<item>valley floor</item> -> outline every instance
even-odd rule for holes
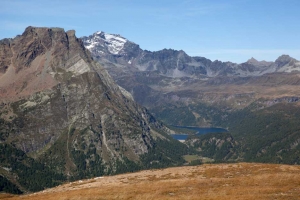
[[[97,200],[108,199],[203,199],[211,200],[220,199],[224,200],[231,199],[247,200],[254,199],[300,199],[300,166],[267,164],[247,163],[237,163],[233,164],[208,164],[196,166],[177,167],[158,170],[150,170],[127,174],[105,177],[101,177],[69,183],[37,193],[18,196],[13,196],[5,194],[0,194],[0,199],[37,200],[43,199],[52,200],[77,200],[82,199],[90,200],[97,199]]]

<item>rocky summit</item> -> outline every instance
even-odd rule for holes
[[[65,32],[62,28],[49,28],[27,27],[23,34],[11,39],[0,40],[0,167],[1,183],[11,184],[14,192],[36,191],[56,185],[67,180],[75,180],[81,178],[112,174],[164,165],[174,166],[182,162],[180,155],[173,157],[163,151],[166,145],[175,142],[174,148],[183,146],[165,133],[166,128],[160,123],[144,108],[137,105],[128,92],[116,84],[104,68],[92,58],[91,54],[84,46],[81,40],[76,37],[73,30]],[[114,45],[115,38],[112,42],[112,48]],[[147,161],[151,158],[151,163]],[[163,164],[160,159],[164,159]]]

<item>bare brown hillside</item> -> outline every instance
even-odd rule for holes
[[[212,200],[217,199],[240,199],[244,200],[253,199],[300,199],[300,166],[265,164],[240,163],[238,164],[207,164],[198,166],[194,166],[171,168],[159,170],[151,170],[128,174],[97,178],[69,183],[37,193],[20,196],[12,196],[5,194],[0,195],[0,199],[37,200],[43,199],[56,200],[103,199],[208,199]]]

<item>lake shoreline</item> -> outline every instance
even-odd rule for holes
[[[228,132],[228,130],[223,128],[217,127],[203,127],[189,126],[185,126],[169,125],[170,126],[176,128],[182,129],[186,129],[196,131],[194,134],[180,133],[171,134],[171,136],[175,139],[179,140],[180,141],[184,140],[185,141],[188,136],[191,135],[200,135],[212,133],[224,133]]]

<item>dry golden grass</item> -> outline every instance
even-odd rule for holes
[[[238,163],[240,164],[207,164],[199,166],[193,166],[163,169],[164,170],[151,170],[128,174],[86,180],[74,182],[50,189],[34,194],[19,196],[0,196],[0,199],[37,200],[45,199],[50,200],[82,200],[91,200],[95,199],[99,200],[106,199],[141,199],[145,200],[150,199],[204,199],[211,200],[220,199],[224,200],[233,199],[247,200],[254,199],[285,199],[287,200],[300,199],[300,166],[264,164]]]

